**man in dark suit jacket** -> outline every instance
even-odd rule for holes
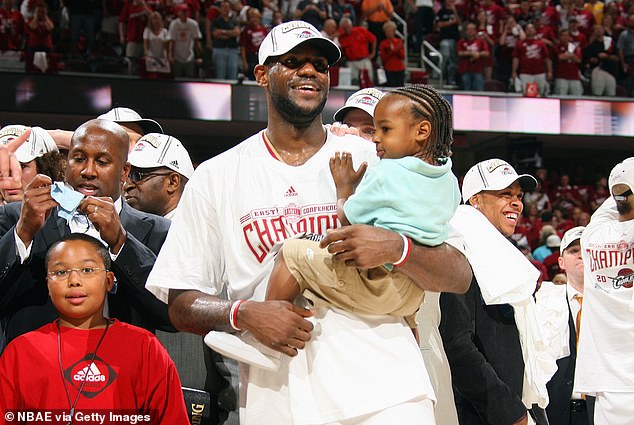
[[[569,338],[567,342],[569,355],[557,360],[558,369],[547,385],[549,397],[549,403],[546,411],[550,423],[554,425],[588,425],[593,423],[593,411],[589,400],[583,399],[581,394],[573,394],[574,374],[575,374],[577,330],[576,318],[581,306],[578,300],[578,296],[583,296],[584,284],[584,273],[580,242],[581,234],[585,228],[581,226],[568,230],[564,235],[560,247],[559,267],[566,272],[567,280],[565,291],[549,291],[545,288],[546,292],[558,297],[557,304],[549,303],[560,306],[562,315],[567,318]],[[538,303],[542,302],[539,291],[537,295]]]
[[[85,195],[78,208],[79,214],[68,223],[59,214],[59,206],[51,195],[51,178],[39,174],[26,186],[23,203],[9,204],[0,210],[0,311],[6,335],[9,340],[52,321],[57,316],[48,298],[44,261],[45,254],[51,244],[70,232],[83,232],[99,238],[107,245],[114,261],[112,266],[117,284],[108,297],[108,316],[151,330],[158,329],[173,330],[165,305],[145,289],[145,282],[168,232],[169,221],[160,217],[134,210],[123,202],[120,195],[121,184],[126,179],[130,166],[127,160],[129,136],[118,124],[105,120],[90,120],[76,130],[71,141],[66,172],[67,183]]]

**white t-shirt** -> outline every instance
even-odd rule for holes
[[[591,394],[598,392],[634,392],[634,313],[628,309],[632,300],[634,277],[634,220],[619,222],[614,199],[610,196],[593,215],[591,221],[582,234],[581,242],[584,267],[584,297],[576,367],[574,391]]]
[[[174,42],[173,51],[174,59],[178,62],[189,62],[193,60],[195,56],[194,49],[194,40],[203,38],[196,20],[187,17],[187,21],[183,22],[179,19],[175,19],[170,22],[168,34],[168,39]]]
[[[149,40],[149,56],[159,58],[163,58],[167,56],[166,51],[166,46],[165,44],[168,39],[168,31],[164,28],[157,34],[156,34],[148,28],[146,27],[143,33],[143,40]]]
[[[190,179],[179,204],[179,210],[147,282],[147,288],[160,298],[166,301],[169,288],[199,290],[210,295],[220,295],[224,287],[230,299],[262,299],[274,259],[270,251],[275,243],[302,231],[321,233],[338,226],[335,189],[328,163],[335,151],[351,151],[356,169],[363,160],[373,165],[377,160],[374,145],[354,136],[338,137],[329,132],[325,145],[303,165],[294,167],[279,161],[272,156],[260,132],[228,151],[201,164]],[[267,423],[320,424],[378,411],[417,398],[434,398],[420,352],[411,332],[400,317],[388,316],[359,317],[337,310],[319,309],[317,319],[319,325],[307,347],[292,359],[285,357],[282,369],[274,373],[252,368],[249,378],[245,424]]]

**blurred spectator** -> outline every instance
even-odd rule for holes
[[[602,25],[604,14],[604,6],[605,8],[604,2],[597,0],[588,0],[588,2],[584,4],[585,9],[592,13],[594,17],[596,24]]]
[[[415,35],[415,41],[418,51],[418,48],[424,39],[426,35],[432,32],[435,15],[433,7],[434,5],[434,0],[409,0],[411,4],[415,9],[415,26],[416,30]]]
[[[584,52],[584,61],[591,71],[590,75],[591,85],[591,93],[595,96],[616,96],[616,80],[615,76],[618,71],[618,57],[615,52],[613,39],[604,36],[604,28],[600,25],[595,25],[594,30],[589,43]]]
[[[15,0],[3,0],[2,5],[0,8],[0,51],[15,50],[22,50],[24,47],[24,18],[15,5]]]
[[[302,20],[310,23],[319,30],[321,30],[324,22],[327,18],[326,5],[323,0],[301,0],[299,3],[295,12],[295,19]]]
[[[515,18],[518,24],[523,28],[525,28],[527,24],[534,22],[537,18],[536,14],[532,7],[530,0],[520,0],[519,8],[516,9],[515,14]]]
[[[404,86],[405,78],[405,54],[404,43],[402,39],[396,36],[396,32],[397,26],[393,21],[389,21],[384,24],[384,32],[386,37],[381,43],[379,47],[381,60],[386,73],[387,81],[385,85],[389,87],[400,87]]]
[[[146,26],[148,16],[152,11],[147,5],[144,0],[128,0],[124,5],[119,16],[119,34],[121,46],[125,46],[125,55],[129,62],[129,72],[135,74],[138,60],[143,54],[143,33]]]
[[[320,31],[322,35],[332,41],[339,46],[338,36],[339,36],[338,26],[337,22],[333,19],[327,19],[324,23],[323,29]]]
[[[220,15],[214,20],[212,25],[213,37],[213,50],[214,78],[236,80],[238,75],[239,57],[238,38],[240,35],[240,30],[237,18],[231,14],[231,4],[226,0],[222,0],[220,8]]]
[[[383,26],[384,23],[391,19],[392,15],[394,12],[394,8],[390,0],[362,0],[361,9],[363,16],[362,18],[367,21],[367,28],[376,38],[378,45],[384,39]]]
[[[372,33],[363,27],[359,26],[353,26],[349,18],[342,18],[340,25],[339,43],[344,57],[345,57],[347,66],[351,68],[353,85],[361,83],[363,73],[365,72],[370,80],[369,84],[371,85],[371,77],[373,70],[372,59],[377,51],[377,39]]]
[[[162,16],[159,12],[155,11],[150,14],[147,27],[144,30],[143,36],[144,44],[145,65],[147,72],[155,72],[170,73],[171,69],[168,57],[168,32],[164,25]]]
[[[579,30],[588,38],[592,32],[592,29],[596,22],[593,13],[589,10],[585,8],[585,0],[573,0],[572,16],[576,18],[578,25]]]
[[[453,85],[457,85],[456,74],[458,59],[456,49],[456,45],[460,37],[460,33],[459,29],[461,24],[461,18],[456,7],[456,0],[444,0],[442,3],[443,5],[436,15],[436,27],[440,35],[440,51],[444,60],[443,65],[443,74],[448,84]]]
[[[542,186],[540,179],[538,179],[538,183],[534,190],[526,193],[524,196],[523,201],[526,204],[534,204],[538,212],[540,215],[543,211],[547,211],[551,209],[551,205],[549,195],[543,191]]]
[[[529,83],[537,83],[539,94],[544,97],[548,91],[548,82],[552,77],[552,63],[550,57],[550,51],[543,41],[535,38],[536,34],[535,28],[533,24],[527,24],[525,28],[526,35],[526,39],[518,42],[513,53],[512,74],[512,78],[519,77],[522,84],[522,93],[526,93],[526,85]]]
[[[575,17],[571,17],[569,23],[568,27],[571,41],[572,42],[583,51],[584,51],[588,44],[588,39],[584,33],[579,30],[578,22]]]
[[[332,10],[332,18],[338,23],[340,23],[341,19],[345,17],[350,19],[354,25],[358,24],[357,23],[356,12],[354,8],[350,3],[345,0],[335,0]]]
[[[629,14],[627,21],[627,27],[619,36],[617,45],[621,67],[625,75],[624,84],[629,96],[634,96],[634,14]]]
[[[590,212],[594,212],[610,195],[608,188],[607,178],[601,175],[594,184],[593,189],[589,192],[588,201]]]
[[[564,172],[560,176],[558,185],[554,189],[551,195],[553,209],[558,209],[563,212],[571,211],[574,206],[582,206],[582,201],[579,195],[579,187],[571,184],[569,174]]]
[[[568,29],[561,29],[560,34],[559,41],[556,47],[557,59],[555,69],[555,80],[554,95],[566,95],[581,96],[583,93],[583,87],[580,80],[580,65],[582,58],[582,53],[580,48],[570,41],[570,35]]]
[[[560,29],[569,29],[569,23],[572,16],[572,0],[560,0],[558,5],[556,5],[556,10],[559,16],[559,25]]]
[[[251,7],[247,13],[248,19],[247,25],[243,29],[240,35],[240,50],[242,62],[242,72],[251,80],[255,80],[254,73],[254,68],[258,61],[258,51],[260,45],[268,33],[268,29],[262,25],[261,19],[261,15],[258,9]]]
[[[25,22],[27,22],[31,19],[33,18],[34,14],[35,6],[42,0],[22,0],[22,2],[20,5],[20,11],[22,15]],[[61,4],[64,4],[63,0]]]
[[[459,58],[458,67],[458,73],[461,74],[463,90],[479,91],[484,91],[484,61],[490,54],[489,45],[484,38],[477,36],[476,24],[472,22],[466,24],[465,37],[459,40],[457,47],[457,54]]]
[[[94,0],[62,0],[62,3],[67,9],[70,21],[71,41],[71,52],[79,47],[80,37],[82,31],[86,39],[85,49],[89,52],[93,49],[95,42],[96,31],[94,18],[96,10],[101,8],[101,4]]]
[[[545,4],[541,2],[537,2],[536,5],[539,5],[540,9],[542,9],[537,12],[540,14],[540,19],[539,19],[544,27],[548,27],[552,33],[554,35],[559,33],[560,21],[560,15],[556,7],[553,3],[549,3]]]
[[[560,237],[556,234],[550,234],[544,239],[544,243],[534,250],[532,254],[533,258],[538,261],[543,262],[545,258],[551,255],[553,252],[558,251],[561,241]]]
[[[541,216],[535,204],[524,202],[525,208],[516,229],[516,232],[522,234],[526,239],[526,243],[533,249],[537,248],[539,240],[540,232],[542,227]]]
[[[28,40],[26,50],[29,52],[51,52],[53,49],[53,38],[52,36],[54,25],[48,14],[48,8],[45,3],[39,3],[35,8],[33,18],[27,22],[27,32]]]
[[[187,5],[182,4],[176,7],[177,15],[177,19],[171,20],[168,31],[168,58],[172,66],[172,72],[175,77],[180,77],[193,78],[197,76],[196,69],[196,58],[201,52],[201,48],[200,41],[202,37],[198,24],[195,20],[189,17],[190,12]]]
[[[499,39],[499,60],[497,64],[497,74],[499,80],[505,83],[510,82],[512,73],[512,68],[513,52],[518,42],[525,39],[526,35],[522,27],[518,24],[513,15],[509,15],[503,25],[502,32]]]
[[[118,43],[119,37],[118,22],[120,14],[124,4],[124,0],[102,0],[102,15],[100,37],[106,46],[114,48]],[[119,50],[118,55],[122,55]]]
[[[276,1],[272,0],[261,0],[261,6],[260,11],[262,16],[261,17],[261,24],[267,27],[271,26],[272,22],[273,22],[275,13],[279,11],[279,8]]]
[[[489,23],[489,18],[486,10],[480,9],[477,14],[476,24],[477,26],[477,37],[482,38],[488,44],[489,50],[489,55],[483,58],[482,57],[484,79],[489,81],[492,77],[493,69],[493,58],[495,50],[496,41],[494,38],[496,31],[494,30],[495,26]]]

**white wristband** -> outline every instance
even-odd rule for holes
[[[397,267],[402,265],[407,259],[408,258],[411,251],[411,241],[409,238],[402,234],[400,234],[403,240],[403,251],[401,256],[397,261],[393,263],[393,266]]]

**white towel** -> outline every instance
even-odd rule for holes
[[[48,67],[47,54],[46,52],[39,51],[34,53],[33,62],[34,66],[41,70],[42,73],[45,73]]]
[[[545,386],[557,369],[554,357],[550,354],[546,340],[542,335],[536,313],[536,307],[532,296],[540,272],[475,208],[462,204],[457,210],[450,224],[463,235],[465,243],[465,253],[470,263],[480,288],[484,301],[487,305],[498,304],[509,304],[513,306],[525,365],[522,400],[527,408],[531,408],[534,403],[545,409],[548,403],[548,394]]]

